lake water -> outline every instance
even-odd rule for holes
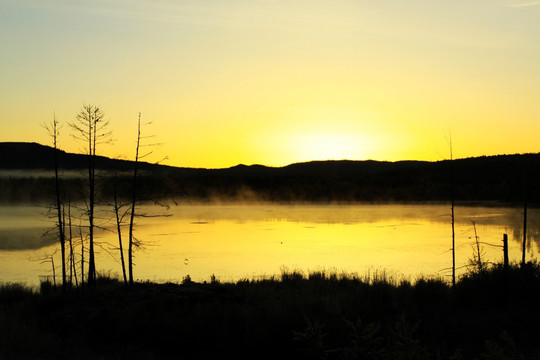
[[[170,216],[138,218],[135,235],[144,245],[136,254],[135,278],[142,280],[180,282],[187,274],[195,281],[208,281],[212,275],[223,281],[262,277],[278,274],[283,270],[346,272],[362,275],[383,271],[398,277],[404,276],[413,280],[419,276],[438,276],[451,279],[451,221],[449,204],[408,205],[396,204],[374,205],[300,205],[292,206],[268,204],[253,205],[176,205],[168,211],[145,205],[144,212],[148,214],[166,214]],[[0,206],[0,282],[25,282],[31,285],[38,284],[40,276],[52,274],[51,255],[56,265],[60,264],[59,246],[54,239],[40,236],[49,228],[54,227],[54,221],[44,215],[47,209],[33,206]],[[523,213],[521,208],[477,206],[456,206],[456,259],[457,273],[462,274],[473,255],[475,245],[474,220],[482,251],[482,261],[502,262],[502,233],[508,233],[510,261],[518,262],[521,258],[521,248]],[[99,214],[102,230],[97,232],[96,265],[98,272],[121,273],[116,232],[105,230],[116,228],[111,214],[103,210]],[[537,257],[540,238],[540,210],[529,208],[529,240],[528,259]],[[80,239],[78,221],[73,221],[73,237]],[[75,251],[79,260],[81,246],[78,242]]]

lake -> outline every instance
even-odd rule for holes
[[[142,213],[163,216],[138,218],[134,234],[144,246],[136,252],[134,273],[136,279],[163,282],[167,281],[180,282],[187,274],[195,281],[208,281],[212,275],[222,281],[256,278],[278,274],[285,270],[342,272],[363,275],[385,272],[393,276],[414,279],[420,276],[438,276],[450,280],[452,259],[451,248],[451,221],[449,204],[278,205],[274,204],[239,205],[175,205],[168,210],[144,205]],[[30,285],[38,285],[40,276],[52,275],[51,256],[57,266],[56,275],[60,275],[60,251],[54,237],[41,236],[47,229],[54,227],[54,220],[46,217],[47,208],[33,206],[0,206],[0,282],[24,282]],[[508,233],[510,261],[518,262],[521,258],[523,208],[480,206],[457,206],[455,211],[456,219],[456,260],[457,274],[464,274],[475,249],[475,226],[482,250],[482,261],[502,262],[502,233]],[[96,265],[98,272],[109,272],[121,274],[117,237],[111,213],[101,208],[99,224],[103,229],[97,232]],[[526,259],[537,258],[540,238],[540,209],[529,209],[528,218],[529,247]],[[78,242],[75,248],[76,260],[80,261],[80,247],[79,220],[74,220],[72,226],[73,236]],[[122,237],[127,238],[127,227]]]

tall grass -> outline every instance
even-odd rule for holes
[[[413,281],[379,271],[363,275],[321,271],[306,273],[298,271],[285,271],[278,275],[232,282],[221,282],[214,276],[207,282],[200,283],[184,280],[181,284],[140,282],[129,288],[113,277],[104,277],[100,286],[82,291],[65,293],[53,288],[46,294],[16,285],[6,285],[0,289],[0,358],[146,358],[150,359],[171,358],[255,358],[259,359],[289,357],[300,359],[411,359],[502,358],[536,359],[540,351],[537,341],[540,316],[536,310],[540,299],[540,267],[533,262],[523,267],[512,265],[507,272],[500,266],[494,266],[470,273],[459,279],[455,287],[440,279],[424,278]],[[25,350],[22,341],[30,341],[34,348]],[[41,349],[40,356],[35,356],[35,348]],[[16,334],[22,340],[15,340],[11,334]]]

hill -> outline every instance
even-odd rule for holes
[[[0,142],[0,170],[50,170],[54,169],[54,148],[36,143],[12,142]],[[60,168],[66,170],[83,170],[87,169],[88,163],[88,155],[69,153],[58,149],[58,159]],[[133,169],[133,165],[132,161],[117,159],[113,159],[102,156],[96,156],[96,169],[107,170],[128,171]],[[182,169],[163,165],[152,164],[145,162],[141,162],[139,166],[143,169],[162,172],[166,172],[172,169],[179,171]]]
[[[317,161],[297,163],[282,167],[268,167],[260,165],[240,165],[223,169],[203,169],[174,167],[147,163],[141,163],[142,174],[140,183],[151,197],[170,197],[181,200],[208,201],[243,201],[254,200],[288,202],[423,201],[445,201],[453,197],[462,201],[490,201],[521,202],[526,198],[531,202],[540,203],[540,154],[486,156],[448,161],[401,161],[393,162],[366,160]],[[0,143],[0,168],[5,174],[15,170],[26,170],[26,178],[2,178],[3,185],[0,191],[0,201],[17,201],[22,193],[27,201],[33,201],[42,196],[43,188],[49,186],[46,179],[36,180],[32,173],[53,168],[54,149],[34,143]],[[134,167],[131,161],[98,157],[95,166],[103,172],[101,190],[104,196],[109,196],[111,190],[106,175],[113,171],[128,172]],[[87,156],[59,151],[59,161],[61,169],[83,171],[87,165]],[[125,174],[125,188],[129,183]],[[42,187],[39,191],[35,190],[38,185]]]

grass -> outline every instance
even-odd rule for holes
[[[285,272],[278,276],[256,279],[246,279],[233,283],[220,282],[214,275],[209,282],[199,283],[186,279],[180,284],[137,283],[130,289],[114,278],[101,278],[96,289],[63,293],[49,284],[40,292],[15,284],[0,285],[0,359],[203,359],[207,358],[234,359],[254,358],[341,359],[537,359],[540,349],[538,342],[540,316],[536,308],[540,302],[540,265],[530,262],[523,268],[512,266],[508,271],[497,265],[464,275],[453,288],[440,279],[398,280],[383,273],[361,277],[353,275],[321,272],[306,274],[299,272]]]

